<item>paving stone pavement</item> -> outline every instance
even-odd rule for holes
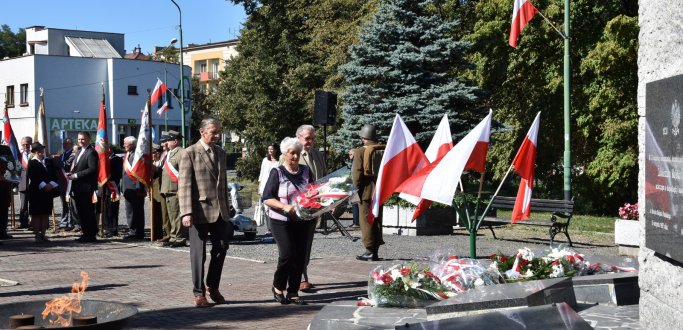
[[[340,300],[354,300],[367,294],[367,276],[377,263],[357,261],[354,256],[362,250],[360,242],[353,242],[336,233],[325,235],[317,232],[309,274],[316,287],[316,292],[301,295],[311,304],[304,306],[282,306],[274,301],[270,289],[277,256],[277,246],[259,241],[246,241],[239,237],[232,244],[225,262],[220,290],[226,297],[228,304],[199,309],[193,307],[189,261],[189,248],[165,248],[146,241],[128,242],[118,238],[106,240],[96,244],[78,244],[73,241],[78,235],[72,232],[49,233],[52,243],[36,245],[29,231],[11,230],[16,239],[3,241],[0,247],[0,279],[17,281],[20,285],[0,287],[0,304],[28,300],[47,300],[66,294],[74,281],[80,281],[80,270],[87,271],[91,279],[84,299],[115,301],[135,305],[140,311],[128,326],[138,329],[167,328],[190,329],[306,329],[312,318],[326,304]],[[420,237],[386,236],[387,246],[383,247],[381,256],[392,262],[399,260],[426,259],[435,248],[451,245],[459,255],[467,255],[469,238],[465,235]],[[499,252],[509,253],[522,246],[544,248],[543,240],[528,239],[494,240],[484,232],[477,243],[478,252],[483,255]],[[617,249],[612,245],[579,241],[576,249],[583,253],[614,255]],[[125,226],[125,212],[122,204],[119,224]],[[259,238],[265,233],[265,228],[259,228]],[[56,200],[55,208],[58,215],[61,210]]]

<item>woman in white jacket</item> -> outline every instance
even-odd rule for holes
[[[267,154],[262,161],[258,180],[259,186],[258,192],[259,196],[259,204],[256,209],[254,218],[258,226],[262,226],[266,220],[266,206],[261,202],[261,198],[265,184],[269,176],[271,169],[280,165],[280,157],[281,153],[279,144],[273,143],[267,146]]]

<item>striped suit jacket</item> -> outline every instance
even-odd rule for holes
[[[190,214],[193,218],[193,223],[199,224],[216,222],[221,215],[225,222],[230,218],[229,213],[229,200],[227,191],[226,154],[219,146],[214,146],[216,161],[216,166],[213,165],[201,142],[197,142],[180,153],[178,195],[180,210],[180,218]]]

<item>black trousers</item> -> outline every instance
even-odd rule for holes
[[[190,251],[190,257],[193,286],[193,292],[195,296],[204,295],[207,287],[218,290],[225,257],[229,247],[228,232],[232,227],[228,228],[230,225],[220,217],[215,223],[198,224],[194,224],[189,228]],[[211,257],[206,275],[206,282],[204,282],[204,264],[206,260],[206,243],[209,239],[211,243]]]
[[[140,238],[144,238],[145,234],[145,228],[144,206],[145,198],[138,195],[137,190],[132,189],[124,191],[125,206],[126,210],[127,222],[129,230],[128,235],[134,236]]]
[[[279,290],[286,290],[289,296],[298,296],[299,287],[304,269],[307,252],[307,247],[311,238],[310,231],[314,229],[315,221],[282,221],[269,219],[272,235],[278,247],[279,253],[278,262],[273,281],[273,286]]]
[[[8,217],[8,213],[9,207],[0,207],[0,240],[2,237],[7,235]]]
[[[104,231],[108,232],[111,234],[118,234],[118,220],[120,204],[120,201],[113,202],[111,199],[111,192],[105,188],[104,191],[103,201],[104,203],[104,215],[103,219],[104,223]]]
[[[20,226],[23,227],[27,227],[29,224],[29,218],[28,199],[27,192],[21,192],[19,193],[20,197],[20,209],[19,218]]]
[[[74,193],[72,200],[73,215],[77,222],[81,224],[82,232],[82,236],[85,238],[92,239],[96,238],[97,226],[95,204],[92,203],[92,193]]]

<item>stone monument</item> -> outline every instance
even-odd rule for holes
[[[683,0],[640,0],[639,5],[639,23],[640,27],[638,63],[638,113],[641,118],[639,126],[639,197],[641,230],[640,234],[641,246],[639,257],[640,266],[639,281],[640,291],[640,324],[645,329],[673,329],[683,324],[683,240],[683,134],[681,122],[683,103],[683,23]]]

